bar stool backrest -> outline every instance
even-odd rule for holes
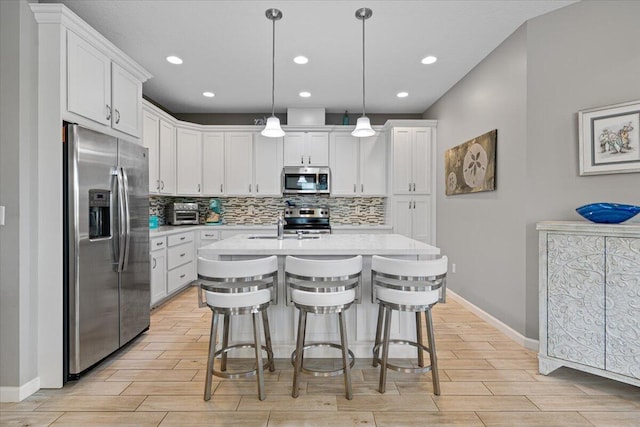
[[[277,303],[278,264],[276,255],[268,257],[250,260],[230,261],[211,260],[202,257],[198,257],[199,301],[200,308],[205,306],[201,293],[204,288],[205,291],[228,293],[236,293],[251,292],[267,288],[272,288],[272,302]],[[236,283],[236,286],[229,286]]]
[[[440,302],[445,302],[446,298],[446,276],[448,268],[448,260],[447,256],[432,260],[404,260],[394,259],[378,256],[373,256],[371,262],[371,271],[372,275],[371,284],[371,292],[372,302],[375,302],[375,288],[377,284],[392,289],[411,291],[424,290],[440,290]]]
[[[300,281],[317,282],[317,287],[313,290],[316,292],[333,292],[336,285],[345,285],[349,288],[356,288],[356,301],[359,301],[360,286],[358,286],[361,277],[362,267],[362,256],[358,255],[347,259],[327,260],[320,260],[304,259],[291,256],[287,256],[285,260],[285,279],[287,286],[287,305],[290,301],[290,288],[293,282]]]

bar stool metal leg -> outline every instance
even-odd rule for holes
[[[269,372],[275,372],[275,366],[273,358],[272,342],[271,339],[269,324],[267,311],[266,309],[262,311],[262,315],[263,325],[265,337],[265,345],[267,349],[267,353],[269,365]]]
[[[435,339],[434,335],[432,318],[430,308],[425,313],[426,317],[428,346],[429,348],[433,386],[435,396],[440,394],[439,375],[437,362],[437,358],[435,344]]]
[[[392,313],[392,309],[388,307],[384,307],[384,334],[382,344],[382,353],[381,368],[379,384],[379,393],[385,393],[386,385],[386,377],[388,357],[389,350],[390,330],[391,321]]]
[[[223,324],[223,334],[222,349],[226,349],[228,347],[231,315],[229,314],[223,314],[224,321]],[[221,361],[220,370],[223,372],[227,370],[227,353],[223,352],[221,357]]]
[[[262,348],[261,344],[260,333],[259,320],[258,313],[252,313],[253,327],[255,350],[257,377],[258,394],[261,401],[265,399],[264,382],[264,377],[262,355]]]
[[[379,304],[375,340],[373,348],[373,359],[372,366],[375,367],[377,366],[377,361],[379,358],[379,346],[381,342],[382,325],[384,313],[383,305]]]
[[[216,344],[218,324],[218,314],[212,311],[212,319],[210,337],[210,341],[208,358],[206,376],[205,383],[205,387],[204,400],[206,401],[210,400],[211,396],[212,380]]]
[[[344,374],[344,378],[346,398],[350,401],[353,397],[353,393],[351,379],[350,364],[348,350],[348,345],[347,334],[342,310],[338,313],[340,329],[340,333],[342,350],[342,354]]]
[[[416,331],[417,343],[420,345],[424,345],[423,326],[422,317],[423,313],[419,311],[415,313],[416,323]],[[420,367],[424,367],[424,354],[423,350],[419,347],[417,347],[418,365]]]
[[[297,343],[295,353],[295,362],[293,384],[292,397],[297,398],[299,394],[299,383],[302,367],[305,334],[306,322],[306,312],[301,309],[299,314],[298,331]]]

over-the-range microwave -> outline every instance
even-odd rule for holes
[[[282,194],[330,194],[330,169],[327,167],[284,167],[282,174]]]

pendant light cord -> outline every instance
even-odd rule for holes
[[[367,19],[362,19],[362,45],[363,49],[362,56],[362,72],[363,76],[362,81],[362,91],[363,95],[362,106],[362,116],[365,117],[365,20]]]
[[[275,89],[275,19],[273,19],[272,22],[272,117],[275,117],[274,109]]]

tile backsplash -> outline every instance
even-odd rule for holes
[[[382,197],[356,198],[335,198],[327,196],[315,195],[296,196],[287,197],[271,197],[259,198],[237,197],[219,197],[223,221],[230,225],[264,225],[275,224],[278,213],[282,211],[285,206],[285,201],[290,201],[298,205],[325,205],[329,207],[331,212],[331,224],[336,225],[383,225],[385,221],[385,206],[386,198]],[[211,197],[178,197],[150,196],[150,215],[158,216],[160,225],[166,224],[165,217],[165,206],[170,203],[177,202],[198,202],[200,223],[204,223]]]

